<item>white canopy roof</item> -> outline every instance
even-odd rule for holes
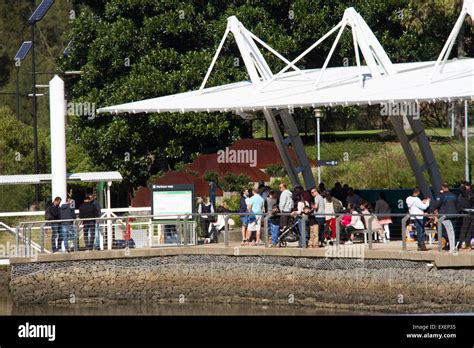
[[[342,20],[329,32],[311,46],[296,59],[290,62],[244,27],[235,17],[229,17],[226,31],[199,90],[102,108],[97,111],[114,113],[125,112],[131,113],[166,112],[223,112],[232,111],[239,112],[269,109],[290,109],[298,107],[311,107],[405,102],[408,101],[421,102],[453,101],[471,99],[474,95],[474,59],[467,59],[447,61],[464,19],[468,14],[473,15],[474,0],[465,0],[461,14],[439,57],[437,62],[423,62],[392,64],[379,42],[362,17],[352,8],[347,9]],[[227,36],[231,31],[234,36],[251,80],[209,88],[204,87]],[[327,67],[344,29],[351,27],[357,66],[329,68]],[[336,31],[337,36],[322,69],[300,70],[295,66],[298,61]],[[274,76],[256,45],[255,40],[288,65]],[[368,64],[362,67],[360,53]],[[285,72],[291,68],[296,71]]]
[[[52,178],[51,174],[29,174],[25,175],[0,175],[0,185],[15,185],[38,184],[51,182]],[[115,171],[116,172],[92,172],[67,174],[67,181],[95,182],[122,181],[122,177],[120,173]]]
[[[205,89],[201,92],[195,91],[118,105],[99,109],[99,112],[126,112],[130,113],[153,112],[192,112],[237,111],[252,111],[261,109],[366,104],[411,101],[452,101],[474,97],[474,58],[447,62],[442,77],[430,83],[430,75],[434,66],[434,62],[394,64],[397,74],[374,79],[370,78],[370,70],[365,66],[361,67],[365,79],[363,88],[359,85],[358,67],[343,67],[327,69],[320,82],[318,89],[314,89],[314,83],[319,77],[321,69],[306,71],[307,79],[295,72],[286,73],[260,92],[260,85],[246,81]]]

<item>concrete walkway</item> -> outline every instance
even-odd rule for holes
[[[322,258],[327,257],[342,257],[364,259],[393,259],[417,261],[432,263],[439,268],[474,267],[474,251],[461,251],[455,254],[447,252],[438,252],[436,244],[426,246],[430,250],[423,252],[417,251],[416,243],[407,243],[407,251],[402,251],[402,241],[394,241],[384,244],[375,242],[371,251],[367,244],[357,243],[351,246],[347,246],[303,249],[291,245],[285,248],[266,248],[262,246],[241,246],[240,243],[231,241],[226,248],[223,243],[193,246],[169,246],[149,248],[94,251],[85,251],[73,253],[40,254],[35,257],[10,258],[10,264],[21,263],[62,261],[71,260],[95,260],[131,257],[141,257],[207,254],[216,255],[252,256],[312,257]]]

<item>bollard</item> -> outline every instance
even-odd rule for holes
[[[16,251],[15,249],[16,255],[14,256],[19,257],[20,257],[20,252],[19,254],[20,246],[20,226],[19,224],[16,228]]]
[[[340,232],[342,217],[344,216],[340,215],[336,218],[336,246],[339,246],[340,242]]]
[[[22,242],[23,246],[22,251],[22,255],[20,256],[26,256],[27,254],[27,226],[25,225],[23,225]]]
[[[306,238],[306,228],[308,220],[308,216],[303,214],[302,216],[301,223],[301,244],[302,248],[306,248],[307,247]]]
[[[443,222],[446,218],[446,216],[442,215],[438,220],[438,224],[437,228],[438,234],[437,238],[438,240],[438,252],[442,252],[442,247],[441,243],[442,237],[442,230]]]
[[[148,227],[148,246],[150,249],[153,245],[154,227],[153,223],[153,219],[151,218],[149,218]]]
[[[225,223],[224,238],[224,243],[225,247],[228,247],[229,245],[229,239],[228,234],[229,230],[228,221],[229,217],[227,214],[224,219]]]
[[[271,214],[269,213],[264,215],[264,244],[266,249],[268,246],[268,242],[269,236],[268,234],[269,220],[271,216]]]
[[[181,245],[181,243],[182,225],[180,221],[181,221],[181,216],[178,215],[177,218],[176,226],[177,240],[177,246],[180,247]]]
[[[401,221],[402,235],[402,250],[405,251],[407,250],[406,245],[406,230],[407,222],[410,218],[410,215],[407,215],[403,217]]]
[[[25,256],[30,257],[31,255],[31,242],[32,236],[31,232],[32,228],[32,225],[30,225],[28,226],[27,241],[27,255]]]
[[[40,245],[41,249],[40,252],[43,253],[44,253],[44,236],[45,224],[43,223],[40,227]]]
[[[73,245],[75,253],[76,252],[77,252],[79,247],[79,243],[80,227],[80,220],[76,220],[73,222],[74,238]],[[84,240],[85,242],[85,237]]]
[[[373,215],[369,217],[368,222],[368,234],[369,248],[371,251],[372,247],[373,241],[373,236],[372,223],[374,219],[377,217]]]
[[[188,244],[188,226],[187,221],[189,217],[189,215],[185,215],[184,218],[184,246],[187,246]]]

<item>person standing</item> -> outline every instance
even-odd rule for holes
[[[296,206],[296,210],[292,212],[292,216],[297,216],[302,217],[305,212],[305,208],[309,208],[309,203],[304,200],[304,196],[301,190],[300,192],[295,195],[294,201]],[[305,232],[303,229],[302,219],[300,218],[298,221],[299,241],[298,239],[299,247],[306,247],[309,243],[310,236],[309,233],[310,228],[309,227],[309,219],[305,225]],[[303,232],[305,237],[305,243],[303,246],[302,240]]]
[[[331,192],[330,192],[332,197],[337,199],[341,202],[344,207],[346,207],[347,204],[345,200],[346,197],[343,191],[343,190],[342,186],[340,182],[336,182],[334,186],[331,190]]]
[[[347,193],[346,200],[347,204],[353,203],[355,207],[359,207],[362,200],[362,199],[359,195],[355,193],[353,188],[351,187],[349,187],[347,191]]]
[[[451,214],[455,215],[459,213],[457,205],[457,196],[453,193],[449,191],[449,187],[447,183],[443,183],[441,187],[440,193],[437,197],[434,203],[433,208],[438,211],[439,216],[447,214]],[[456,232],[455,228],[456,222],[456,217],[451,216],[446,218],[442,223],[443,235],[444,240],[441,239],[442,244],[442,248],[446,250],[448,249],[447,240],[450,243],[449,248],[450,250],[454,250],[455,246],[455,238]],[[445,227],[451,225],[453,230],[453,235],[451,235],[450,231]]]
[[[74,250],[77,250],[77,242],[74,230],[73,221],[65,221],[61,223],[61,229],[62,233],[63,243],[62,251],[71,251],[69,244],[69,242],[71,239],[73,244]],[[72,198],[68,197],[66,203],[61,205],[60,210],[60,220],[72,220],[76,219],[75,211],[71,206],[72,202]]]
[[[312,208],[314,212],[315,217],[318,230],[318,241],[319,239],[318,247],[324,247],[325,217],[325,215],[318,215],[321,214],[325,214],[325,202],[323,197],[320,191],[316,188],[311,188],[311,195],[313,196],[314,202]]]
[[[472,233],[474,230],[474,218],[472,214],[462,217],[461,223],[458,249],[467,250],[471,250],[471,245]],[[474,209],[474,194],[472,191],[470,182],[464,182],[460,188],[460,193],[458,197],[458,209],[462,214],[466,213],[465,209]]]
[[[247,237],[248,215],[248,208],[249,192],[247,187],[242,188],[242,194],[240,198],[240,202],[239,213],[244,214],[246,215],[240,215],[240,217],[242,228],[241,232],[242,234],[242,245],[245,245],[247,242]]]
[[[427,249],[425,243],[424,215],[423,217],[424,212],[430,205],[430,200],[431,199],[427,198],[422,201],[419,197],[420,193],[420,190],[417,186],[413,191],[411,196],[407,197],[406,202],[409,210],[409,214],[412,215],[411,219],[415,227],[417,235],[418,251],[426,251]]]
[[[206,214],[213,214],[214,212],[214,208],[208,197],[204,196],[201,199],[201,203],[199,204],[198,211],[199,215],[200,213],[202,232],[203,230],[204,236],[205,237],[207,237],[209,228],[209,225],[211,221],[210,217]]]
[[[281,182],[279,186],[280,193],[279,202],[279,209],[281,213],[290,214],[294,206],[294,203],[291,191],[288,190],[285,182]],[[289,215],[282,215],[280,219],[280,229],[283,229],[287,224]]]
[[[385,193],[380,191],[378,200],[376,201],[374,213],[377,214],[377,218],[380,224],[384,230],[385,237],[384,242],[390,242],[390,229],[389,225],[393,222],[390,217],[391,212],[391,208],[389,204],[386,199]]]
[[[333,197],[328,193],[326,193],[325,198],[325,213],[330,215],[325,215],[325,221],[331,233],[329,237],[333,243],[336,239],[336,218],[335,213],[340,213],[342,210],[342,203],[337,199]]]
[[[278,246],[278,239],[280,230],[279,225],[280,227],[280,221],[279,210],[278,205],[275,204],[272,208],[271,212],[271,216],[269,219],[269,225],[271,237],[271,247],[275,247]]]
[[[264,211],[264,206],[265,202],[258,192],[258,189],[254,187],[252,196],[249,200],[249,213],[255,216],[256,226],[256,245],[260,245],[262,244],[260,239],[262,219],[262,215]],[[251,231],[247,231],[247,242],[251,237]]]
[[[59,239],[60,231],[60,223],[56,220],[60,220],[60,205],[61,199],[60,197],[56,197],[51,205],[46,209],[45,214],[45,220],[50,221],[57,221],[50,223],[52,233],[51,238],[51,247],[53,253],[57,252],[60,247],[61,239]]]
[[[93,199],[92,195],[88,195],[85,200],[83,204],[80,205],[79,210],[79,218],[84,219],[90,219],[98,217],[100,213],[97,210],[97,206],[93,203]],[[95,237],[95,228],[96,220],[87,220],[83,222],[84,239],[84,243],[87,250],[93,250]]]

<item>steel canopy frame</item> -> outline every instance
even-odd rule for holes
[[[458,36],[464,21],[468,13],[474,22],[474,0],[464,0],[462,10],[456,22],[454,27],[449,36],[434,67],[432,72],[430,81],[432,81],[437,73],[442,74],[444,70],[445,65],[448,59],[453,47],[456,40]]]
[[[315,181],[307,155],[301,138],[295,122],[289,110],[263,110],[264,115],[290,179],[293,186],[303,186],[298,175],[302,174],[305,186],[308,188],[315,186]],[[239,50],[252,83],[259,83],[273,79],[273,74],[266,61],[255,43],[254,38],[272,53],[302,75],[304,75],[304,73],[280,54],[250,32],[243,25],[235,16],[230,16],[227,21],[227,27],[209,68],[199,90],[202,92],[204,88],[226,39],[229,33],[232,33],[237,44]],[[288,145],[292,145],[297,157],[297,167],[294,167],[289,153]],[[285,139],[278,125],[277,120],[278,115],[281,118],[284,130],[288,133],[288,138]]]

